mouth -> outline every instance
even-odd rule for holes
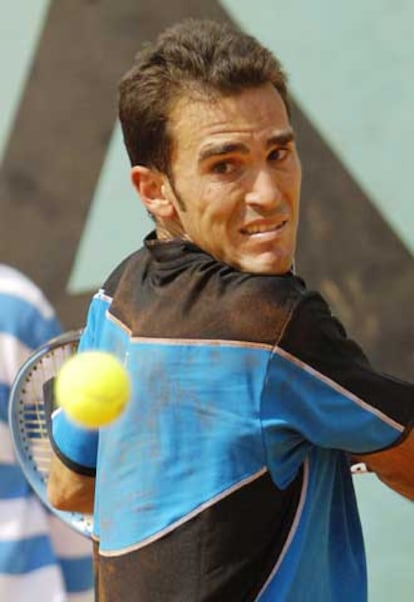
[[[260,235],[273,234],[279,232],[284,229],[288,222],[288,218],[276,224],[253,224],[245,226],[246,227],[241,228],[240,232],[244,235],[252,236],[255,235]]]

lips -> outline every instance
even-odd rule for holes
[[[244,226],[240,231],[242,234],[252,236],[250,235],[265,234],[271,234],[277,232],[281,230],[285,227],[288,222],[288,218],[283,220],[276,223],[254,223]]]

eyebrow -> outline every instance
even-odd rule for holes
[[[212,157],[218,157],[237,152],[243,154],[249,154],[249,149],[247,145],[243,143],[237,143],[226,142],[222,143],[208,145],[199,152],[199,161],[202,162]],[[294,134],[292,130],[287,130],[270,137],[266,142],[266,149],[275,146],[282,146],[292,142],[295,138]]]
[[[295,137],[293,130],[288,130],[276,135],[271,137],[267,142],[266,145],[267,148],[274,146],[282,146],[294,141]]]

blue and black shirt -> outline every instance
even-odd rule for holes
[[[366,602],[366,572],[363,540],[349,465],[349,455],[379,451],[398,444],[405,437],[414,417],[414,386],[379,373],[372,368],[360,348],[350,339],[319,293],[309,292],[301,279],[290,273],[280,276],[250,275],[220,263],[191,243],[183,241],[159,242],[150,237],[143,248],[128,258],[114,272],[92,302],[80,349],[97,348],[113,352],[126,364],[133,382],[132,398],[121,418],[96,433],[76,427],[61,413],[54,418],[54,444],[64,463],[81,474],[96,474],[95,537],[99,543],[99,583],[105,592],[105,602],[309,602]]]

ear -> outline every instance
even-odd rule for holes
[[[133,184],[143,203],[149,212],[156,218],[171,218],[175,213],[175,208],[165,193],[165,187],[163,184],[163,177],[159,172],[143,166],[138,165],[131,168],[131,179]]]

